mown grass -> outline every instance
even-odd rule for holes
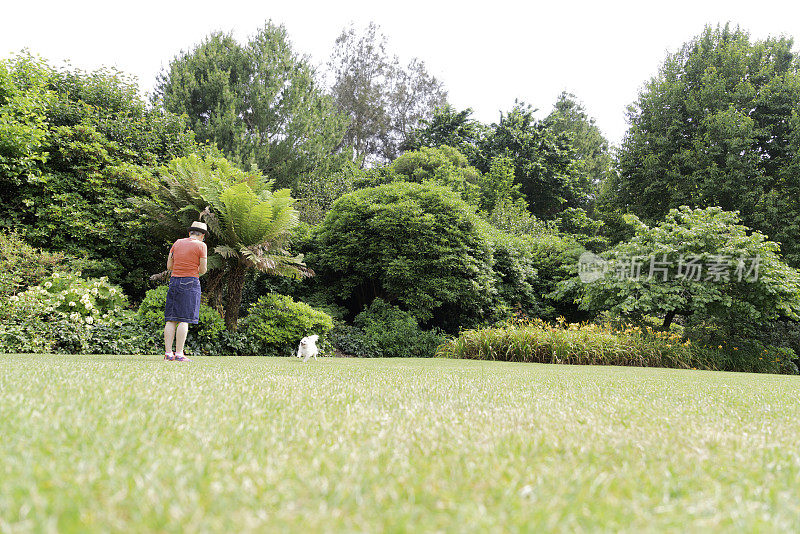
[[[547,365],[435,359],[415,360],[324,359],[304,365],[295,359],[247,358],[200,358],[192,365],[165,362],[152,357],[0,356],[0,531],[107,532],[111,531],[442,532],[729,530],[760,532],[800,530],[800,377],[643,368]]]

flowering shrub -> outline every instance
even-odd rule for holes
[[[141,331],[137,331],[131,320],[123,313],[128,301],[119,287],[109,284],[106,278],[85,280],[80,277],[80,273],[62,273],[56,272],[36,286],[31,287],[19,294],[9,297],[0,307],[0,352],[108,353],[137,352],[142,346]],[[110,332],[117,332],[112,344]]]
[[[593,324],[568,324],[560,317],[556,325],[550,325],[540,320],[507,322],[503,327],[464,331],[455,341],[439,347],[436,355],[446,357],[525,362],[606,365],[691,368],[712,369],[715,365],[706,359],[705,354],[694,350],[690,340],[683,340],[679,333],[658,331],[647,327],[627,327],[616,329],[609,326]]]
[[[127,299],[120,288],[109,283],[106,277],[86,280],[80,278],[80,273],[70,274],[56,272],[37,286],[33,286],[19,295],[10,297],[10,302],[16,307],[36,309],[38,313],[51,318],[65,314],[73,323],[94,324],[109,324],[119,320],[118,316],[127,305]]]

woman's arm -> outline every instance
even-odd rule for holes
[[[207,258],[200,258],[199,263],[199,267],[198,272],[200,276],[204,275],[207,271]]]
[[[167,270],[171,271],[173,269],[174,261],[173,254],[174,253],[170,252],[167,259],[167,263],[166,266]]]

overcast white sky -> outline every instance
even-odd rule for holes
[[[157,74],[180,50],[190,48],[213,30],[231,31],[243,41],[268,19],[285,24],[296,50],[309,55],[317,65],[326,62],[337,34],[350,22],[363,26],[374,20],[389,38],[391,50],[405,61],[416,55],[425,61],[430,72],[445,82],[450,101],[458,108],[473,107],[477,119],[492,123],[519,98],[548,113],[559,92],[566,89],[578,95],[611,142],[620,141],[626,129],[625,109],[644,82],[656,72],[665,55],[702,30],[704,25],[731,21],[745,27],[754,38],[789,34],[800,44],[800,3],[795,1],[617,1],[514,2],[499,0],[487,2],[402,0],[394,2],[343,0],[321,1],[169,0],[115,1],[20,1],[4,6],[0,15],[0,59],[26,47],[56,64],[68,58],[73,65],[88,70],[107,64],[138,77],[142,92],[151,92]]]

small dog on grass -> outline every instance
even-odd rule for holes
[[[303,359],[304,364],[309,358],[313,357],[316,361],[319,351],[316,343],[319,338],[318,334],[305,337],[301,339],[296,356]]]

